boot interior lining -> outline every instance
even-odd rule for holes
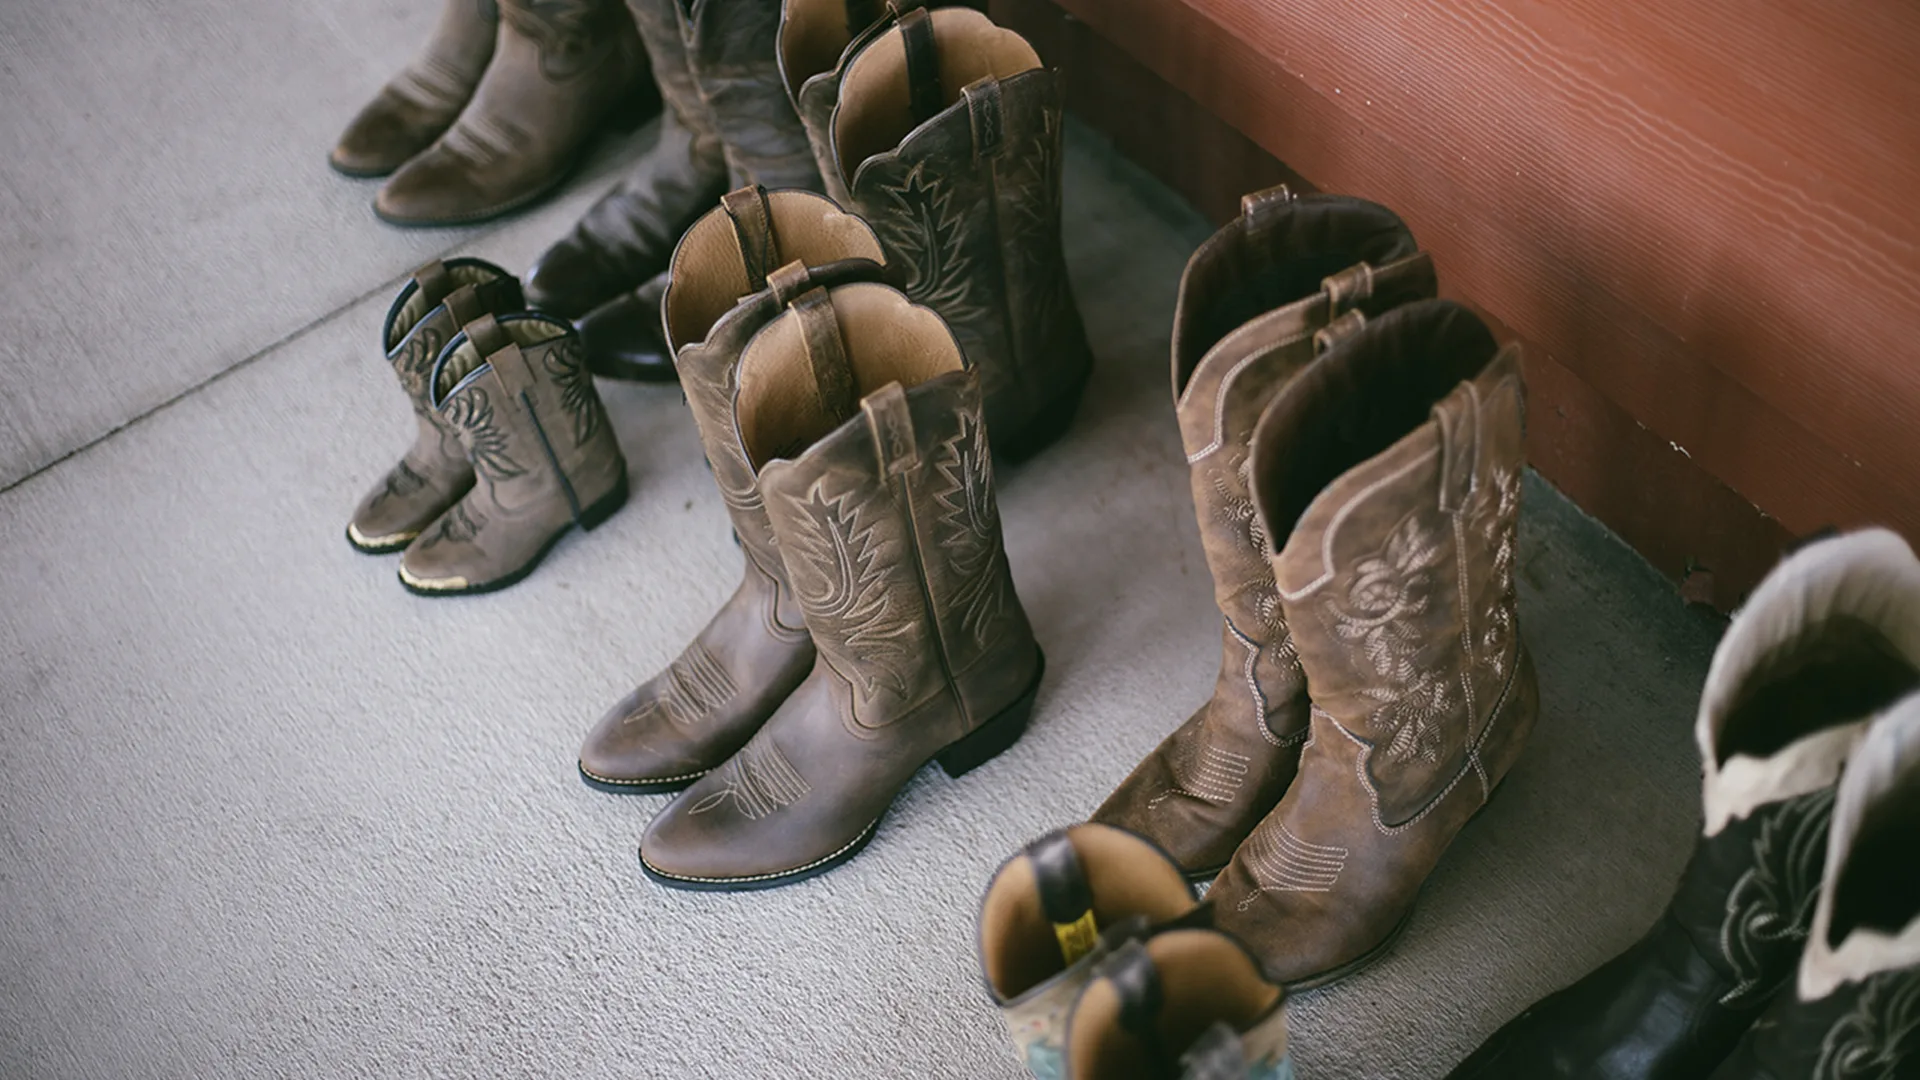
[[[463,336],[438,370],[435,380],[435,401],[444,401],[459,384],[486,362],[474,344]],[[544,317],[525,316],[499,319],[498,325],[515,344],[525,349],[564,335],[569,330],[567,326]]]
[[[1485,325],[1468,310],[1451,301],[1426,300],[1395,308],[1323,356],[1282,389],[1260,422],[1254,441],[1255,500],[1267,523],[1274,550],[1280,550],[1313,500],[1346,471],[1380,454],[1426,421],[1432,408],[1464,381],[1476,377],[1496,355],[1498,345]]]
[[[1179,917],[1193,904],[1192,893],[1182,873],[1151,845],[1121,830],[1094,824],[1073,827],[1068,834],[1087,880],[1097,931],[1102,931],[1123,920],[1142,915],[1153,925]],[[1003,999],[1015,998],[1065,969],[1054,927],[1042,907],[1032,863],[1024,855],[1011,861],[990,885],[981,915],[982,962],[990,985]]]
[[[414,326],[444,300],[443,296],[430,297],[413,282],[409,282],[388,325],[386,351],[391,352]],[[444,264],[454,288],[466,285],[478,287],[505,275],[495,268],[476,262],[450,261]]]
[[[781,54],[781,65],[789,95],[796,95],[805,81],[815,75],[832,69],[851,40],[848,30],[846,0],[786,0],[783,23],[778,43]]]
[[[798,316],[789,311],[760,331],[747,346],[741,361],[736,413],[745,450],[756,470],[774,457],[793,457],[852,417],[828,415],[821,404]],[[830,295],[858,399],[897,381],[906,390],[943,374],[965,370],[962,354],[945,324],[935,312],[912,304],[904,295],[882,284],[853,284],[834,289]]]
[[[1243,1033],[1267,1016],[1281,1002],[1282,990],[1265,979],[1248,953],[1223,934],[1205,930],[1175,930],[1154,936],[1145,946],[1159,976],[1164,1001],[1155,1025],[1158,1048],[1120,1025],[1121,1000],[1109,982],[1097,979],[1083,994],[1069,1030],[1067,1058],[1073,1080],[1157,1080],[1176,1068],[1179,1057],[1213,1025],[1222,1022]]]
[[[918,125],[911,111],[904,42],[897,26],[875,39],[858,54],[844,75],[840,103],[834,119],[834,145],[840,166],[850,179],[866,159],[896,147]],[[960,100],[964,87],[984,77],[1007,78],[1042,66],[1036,53],[1020,34],[995,26],[986,16],[969,8],[953,7],[930,11],[939,60],[943,107]]]
[[[1827,945],[1836,949],[1855,929],[1868,928],[1890,936],[1898,935],[1920,917],[1920,857],[1916,857],[1916,837],[1920,837],[1920,761],[1913,761],[1885,796],[1876,800],[1867,809],[1833,886],[1833,906]]]
[[[1718,757],[1722,766],[1737,754],[1766,759],[1794,742],[1834,726],[1858,722],[1882,710],[1920,686],[1920,670],[1877,624],[1848,613],[1835,613],[1809,625],[1774,648],[1742,682],[1741,689],[1721,721]]]
[[[690,228],[677,250],[664,308],[673,348],[704,339],[714,324],[751,291],[745,264],[732,223],[724,211],[709,212]],[[811,267],[846,258],[884,259],[876,239],[864,220],[840,210],[825,197],[802,191],[769,192],[770,215],[780,264],[798,260]]]

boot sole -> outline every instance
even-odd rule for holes
[[[588,532],[602,523],[625,504],[630,492],[624,472],[618,485],[594,504],[583,510],[577,523],[558,530],[535,554],[527,563],[503,577],[486,582],[454,588],[436,588],[417,585],[407,579],[402,572],[396,576],[407,591],[417,596],[434,598],[478,595],[498,591],[516,584],[533,572],[555,545],[577,527]]]
[[[936,763],[951,778],[957,778],[973,770],[1012,746],[1027,729],[1037,692],[1045,670],[1044,654],[1036,647],[1038,661],[1033,679],[1019,698],[974,731],[940,751],[922,765]],[[872,839],[884,817],[884,811],[843,848],[811,864],[778,873],[735,878],[700,878],[680,876],[654,868],[640,852],[639,860],[643,874],[658,884],[678,890],[709,892],[739,892],[763,890],[793,884],[824,874],[858,855]]]
[[[1058,395],[1038,412],[1016,437],[994,445],[997,458],[1009,466],[1018,465],[1030,459],[1056,442],[1070,429],[1083,397],[1088,378],[1084,377],[1069,390]],[[992,442],[991,430],[988,439]]]
[[[417,533],[410,535],[405,539],[383,544],[368,544],[358,540],[351,524],[343,532],[350,546],[362,554],[377,555],[391,554],[402,551],[417,537]]]
[[[666,778],[646,778],[626,779],[598,776],[577,763],[577,771],[583,783],[595,790],[614,794],[627,795],[655,794],[676,792],[684,789],[712,770],[703,770],[680,777]]]

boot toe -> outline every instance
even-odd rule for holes
[[[578,322],[582,345],[592,372],[602,377],[649,382],[676,382],[679,376],[664,340],[657,297],[651,304],[643,290],[622,295],[594,309]]]
[[[351,518],[347,530],[348,541],[357,549],[369,553],[387,553],[404,548],[429,526],[471,486],[471,473],[434,482],[440,478],[424,477],[403,463],[395,466],[383,480],[364,497]]]
[[[571,320],[577,319],[633,283],[621,279],[606,263],[595,246],[576,230],[545,251],[523,278],[523,289],[529,307]]]
[[[736,891],[768,888],[796,882],[830,870],[859,852],[875,831],[877,819],[847,842],[821,854],[810,853],[815,839],[802,823],[783,820],[794,806],[769,810],[751,781],[743,781],[733,761],[686,789],[654,819],[641,840],[639,855],[643,870],[651,878],[670,887],[699,890]]]
[[[713,767],[696,760],[672,723],[660,721],[656,697],[650,683],[631,693],[600,719],[581,746],[577,765],[583,779],[591,786],[621,793],[650,793],[680,789],[704,776]]]
[[[431,145],[453,120],[453,116],[429,113],[384,89],[348,126],[329,155],[329,163],[338,173],[357,178],[381,177],[392,173]]]

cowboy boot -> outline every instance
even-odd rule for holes
[[[1408,917],[1416,894],[1448,844],[1511,767],[1533,725],[1539,700],[1532,665],[1518,634],[1513,572],[1521,472],[1523,393],[1517,350],[1500,351],[1483,322],[1456,303],[1428,299],[1397,307],[1371,322],[1352,311],[1318,333],[1328,351],[1277,393],[1255,429],[1250,484],[1256,512],[1277,553],[1272,560],[1281,609],[1311,697],[1310,734],[1288,792],[1236,851],[1207,897],[1217,927],[1237,935],[1260,955],[1270,974],[1292,988],[1320,985],[1357,969],[1382,953]]]
[[[601,403],[582,362],[575,332],[568,324],[534,312],[483,317],[470,322],[441,352],[431,376],[434,408],[456,429],[477,476],[476,486],[405,549],[398,572],[407,590],[429,596],[481,593],[504,588],[526,576],[571,526],[592,529],[621,506],[627,495],[626,466]]]
[[[869,41],[892,26],[899,13],[924,5],[920,0],[783,0],[777,46],[779,69],[788,94],[803,125],[829,197],[844,206],[852,204],[851,195],[834,162],[831,133],[833,111],[837,105],[846,64]]]
[[[883,813],[914,772],[933,759],[956,778],[1008,747],[1025,729],[1044,663],[1007,570],[982,420],[978,382],[938,315],[882,284],[858,284],[806,293],[750,342],[740,363],[735,417],[782,559],[819,655],[804,681],[735,757],[685,790],[647,829],[639,854],[648,875],[679,888],[736,890],[777,886],[822,873],[856,854],[872,836]]]
[[[551,246],[527,273],[526,288],[532,307],[575,321],[665,271],[675,243],[694,220],[714,206],[728,188],[725,159],[720,140],[692,72],[676,0],[629,0],[628,4],[664,104],[658,139],[617,187],[597,201],[560,241]],[[653,337],[644,372],[653,381],[670,381],[675,377],[671,358],[658,343],[659,293],[655,292],[642,331]],[[585,342],[595,373],[601,373],[600,354]]]
[[[471,488],[475,476],[456,432],[430,405],[429,380],[434,362],[447,341],[467,322],[480,316],[518,310],[522,304],[519,283],[502,269],[476,257],[431,262],[419,269],[397,296],[383,323],[382,340],[388,360],[413,408],[418,428],[414,445],[356,507],[346,531],[349,544],[363,552],[380,555],[402,549]]]
[[[735,192],[691,228],[676,250],[665,312],[688,402],[746,562],[741,584],[672,665],[614,705],[589,734],[579,754],[580,775],[592,786],[617,792],[657,792],[681,788],[731,758],[812,669],[815,653],[732,417],[740,354],[752,335],[778,315],[793,298],[821,283],[847,282],[878,274],[880,249],[868,226],[816,194],[750,188]]]
[[[426,148],[454,123],[485,72],[495,48],[498,14],[494,0],[446,0],[439,20],[424,49],[354,117],[329,155],[329,165],[344,175],[357,178],[384,177]]]
[[[1068,1028],[1063,1080],[1292,1080],[1283,989],[1269,981],[1245,946],[1226,935],[1207,928],[1165,930],[1142,941],[1130,939],[1103,961],[1074,1006]]]
[[[1139,936],[1190,911],[1196,898],[1180,867],[1146,838],[1108,826],[1089,823],[1054,831],[1030,844],[996,871],[984,896],[979,917],[978,949],[986,987],[1007,1025],[1015,1055],[1037,1079],[1051,1080],[1060,1076],[1066,1023],[1071,1007],[1099,962],[1122,942]]]
[[[1920,1074],[1920,861],[1915,858],[1920,828],[1920,695],[1913,695],[1875,721],[1847,763],[1834,803],[1830,838],[1809,940],[1799,963],[1797,986],[1780,994],[1711,1080],[1793,1080],[1848,1077],[1863,1080],[1907,1080]]]
[[[803,127],[782,82],[777,55],[781,11],[777,0],[753,0],[746,2],[696,4],[683,11],[683,32],[688,35],[690,64],[724,150],[731,184],[823,191],[820,170]]]
[[[1212,698],[1158,746],[1108,798],[1092,819],[1140,832],[1166,848],[1191,875],[1215,875],[1290,784],[1309,725],[1306,686],[1280,607],[1264,533],[1252,508],[1247,471],[1252,431],[1267,401],[1314,358],[1313,334],[1350,309],[1374,315],[1404,302],[1434,295],[1432,264],[1397,217],[1376,204],[1342,196],[1310,195],[1295,199],[1285,186],[1245,197],[1242,214],[1197,250],[1181,279],[1173,329],[1173,391],[1204,550],[1223,620],[1221,662]]]
[[[1638,943],[1574,984],[1539,1001],[1503,1027],[1450,1075],[1456,1080],[1483,1080],[1519,1076],[1558,1080],[1674,1080],[1707,1076],[1789,980],[1811,924],[1834,805],[1834,782],[1871,716],[1920,683],[1920,564],[1897,536],[1877,530],[1814,544],[1791,556],[1770,574],[1735,618],[1713,657],[1695,725],[1703,766],[1704,829],[1666,913]]]
[[[902,268],[908,296],[942,315],[980,375],[994,451],[1013,462],[1026,458],[1056,439],[1070,423],[1093,362],[1068,279],[1061,244],[1062,89],[1057,73],[1043,68],[1028,42],[968,8],[908,11],[848,60],[833,121],[833,170],[850,195],[846,204],[873,224],[892,263]]]
[[[494,55],[471,100],[450,130],[393,174],[376,195],[373,209],[387,223],[406,226],[470,224],[496,217],[542,197],[565,178],[596,131],[611,117],[629,126],[651,111],[655,102],[632,24],[623,6],[612,0],[498,0],[501,19]]]

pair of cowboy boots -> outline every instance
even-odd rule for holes
[[[511,274],[481,259],[458,258],[428,263],[400,290],[382,325],[385,354],[416,414],[416,439],[404,456],[363,499],[346,528],[352,546],[368,554],[403,551],[398,576],[416,594],[438,596],[492,591],[521,580],[571,526],[591,529],[623,504],[628,490],[625,463],[585,366],[571,325],[524,309],[520,284]]]
[[[1872,530],[1811,544],[1776,567],[1739,612],[1713,657],[1695,727],[1703,765],[1704,828],[1666,913],[1638,943],[1576,983],[1540,1001],[1502,1028],[1451,1075],[1456,1080],[1517,1076],[1585,1080],[1792,1080],[1845,1077],[1884,1080],[1920,1075],[1920,693],[1920,563],[1897,535]]]
[[[1419,888],[1460,828],[1515,761],[1538,711],[1533,669],[1518,635],[1513,574],[1522,453],[1523,391],[1516,353],[1500,350],[1483,322],[1458,305],[1434,299],[1433,266],[1396,215],[1370,202],[1331,194],[1294,197],[1284,186],[1246,197],[1242,215],[1201,246],[1182,277],[1173,337],[1173,391],[1208,563],[1222,617],[1222,662],[1211,699],[1144,760],[1093,816],[1153,838],[1192,877],[1216,876],[1206,904],[1211,922],[1248,942],[1273,976],[1294,989],[1330,982],[1380,955],[1405,922]]]
[[[859,852],[900,787],[930,759],[957,777],[1006,748],[1024,731],[1044,663],[1008,574],[976,377],[940,318],[881,282],[883,253],[870,227],[815,193],[745,188],[694,224],[676,250],[662,319],[712,468],[747,563],[740,587],[678,659],[607,713],[581,747],[580,772],[591,785],[618,792],[683,791],[650,825],[639,852],[647,874],[671,887],[732,890],[772,887],[822,873]]]
[[[669,258],[683,231],[730,189],[755,185],[778,189],[820,190],[821,182],[798,118],[782,91],[774,53],[780,10],[771,0],[726,0],[688,6],[680,0],[628,0],[665,103],[659,140],[616,188],[597,202],[565,236],[544,253],[527,275],[527,291],[535,306],[578,322],[591,368],[602,376],[649,381],[672,381],[677,369],[662,337],[660,318]]]
[[[631,128],[659,106],[631,19],[618,0],[445,0],[439,22],[423,51],[352,120],[329,156],[331,166],[351,177],[388,177],[374,199],[375,214],[390,223],[405,226],[458,225],[488,220],[537,200],[563,181],[597,131],[610,122]]]
[[[928,11],[916,0],[784,0],[778,42],[779,67],[831,197],[872,224],[910,299],[940,313],[979,372],[995,451],[1008,461],[1020,461],[1057,439],[1071,423],[1093,362],[1067,275],[1061,243],[1062,84],[1023,38],[968,7]]]
[[[1015,1055],[1038,1080],[1149,1080],[1290,1080],[1283,990],[1267,980],[1256,960],[1235,939],[1213,930],[1181,924],[1194,912],[1194,891],[1179,866],[1152,842],[1122,829],[1084,823],[1043,836],[1000,867],[984,895],[979,922],[980,960],[987,989],[1006,1020]]]

